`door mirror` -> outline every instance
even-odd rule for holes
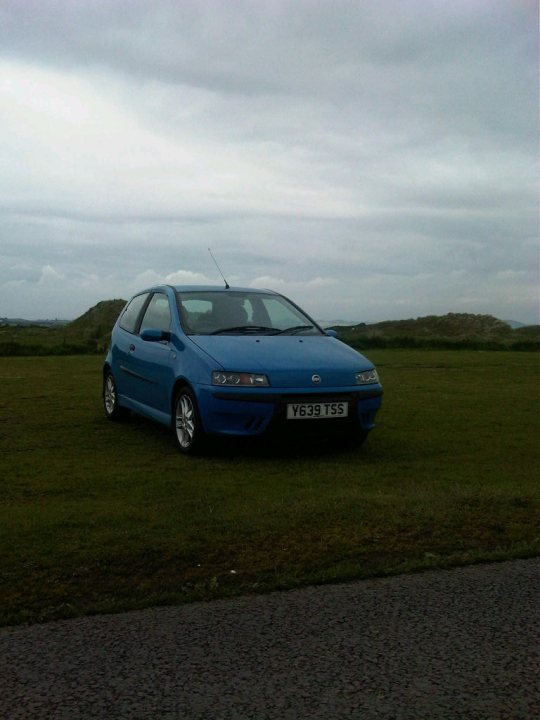
[[[332,329],[327,329],[325,332],[326,335],[330,337],[337,338],[338,336],[338,334],[336,330]]]

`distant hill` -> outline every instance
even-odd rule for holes
[[[346,327],[350,327],[356,325],[356,323],[351,321],[343,320],[335,320],[331,321],[325,320],[317,320],[317,322],[323,329],[325,328]]]
[[[533,340],[538,341],[540,340],[540,325],[536,325],[526,326],[522,325],[522,326],[514,328],[513,333],[513,337],[517,338]]]
[[[450,313],[443,316],[429,316],[397,321],[388,321],[372,324],[363,323],[337,328],[342,339],[358,347],[396,347],[400,346],[439,347],[499,347],[514,347],[518,350],[521,345],[531,343],[540,346],[540,326],[524,326],[514,329],[509,324],[490,315],[481,315],[461,313]]]
[[[412,319],[368,324],[364,323],[346,324],[342,321],[332,324],[343,341],[360,350],[372,348],[435,348],[493,350],[540,350],[540,325],[513,327],[508,323],[489,315],[450,313],[443,316],[428,316]],[[36,322],[27,326],[14,326],[0,322],[0,355],[42,355],[92,353],[105,353],[112,328],[126,301],[121,299],[114,299],[100,302],[71,323],[45,326]]]
[[[88,310],[82,315],[68,324],[67,328],[69,331],[89,333],[94,337],[101,337],[110,333],[115,322],[126,303],[123,299],[103,300]]]
[[[45,355],[105,352],[113,325],[127,301],[115,299],[101,302],[70,323],[45,325],[36,321],[15,326],[7,323],[0,324],[0,355]]]
[[[126,301],[122,299],[114,299],[99,302],[88,310],[82,315],[68,324],[65,329],[65,338],[67,342],[83,342],[90,346],[94,344],[96,350],[103,351],[107,346],[111,331],[121,311],[126,304]]]
[[[514,329],[522,327],[526,327],[526,325],[520,322],[513,320],[505,319],[504,321]]]
[[[438,337],[481,337],[487,339],[507,336],[512,329],[507,323],[489,315],[483,315],[450,313],[443,316],[428,316],[412,319],[393,321],[385,321],[373,324],[360,324],[349,328],[349,332],[360,333],[370,336],[381,336]]]
[[[20,327],[28,326],[51,327],[60,327],[68,324],[69,320],[55,319],[45,319],[29,320],[21,318],[12,318],[4,317],[0,319],[0,327],[5,326],[22,326]]]

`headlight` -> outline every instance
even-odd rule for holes
[[[269,384],[267,377],[263,374],[243,373],[239,373],[219,371],[212,372],[212,385],[229,386],[238,386],[259,387],[268,386]]]
[[[377,371],[374,369],[358,373],[355,374],[356,383],[360,385],[373,384],[379,383],[379,379]]]

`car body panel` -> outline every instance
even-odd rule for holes
[[[325,335],[321,336],[273,335],[255,337],[239,336],[234,338],[234,343],[228,335],[194,336],[193,341],[226,369],[232,371],[241,368],[244,372],[266,373],[271,385],[284,388],[309,387],[313,385],[312,377],[315,373],[321,377],[320,386],[346,386],[354,384],[354,374],[371,368],[372,364],[351,348],[338,340]]]

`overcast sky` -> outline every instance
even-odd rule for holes
[[[130,0],[0,0],[0,316],[74,318],[102,299],[126,297],[153,283],[222,283],[206,248],[211,247],[230,284],[271,288],[290,296],[318,318],[369,322],[451,312],[487,313],[527,323],[538,323],[539,244],[538,233],[538,8],[536,0]]]

